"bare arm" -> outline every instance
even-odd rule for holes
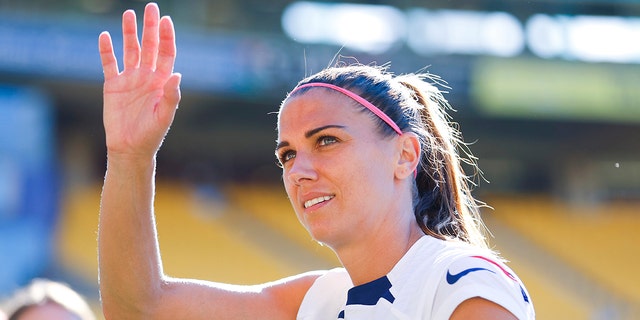
[[[518,320],[513,314],[503,307],[488,300],[482,298],[476,297],[467,300],[461,303],[454,311],[449,320],[456,320],[475,319],[480,320],[484,319],[489,320]]]
[[[157,239],[153,212],[155,157],[174,117],[180,98],[180,75],[172,72],[176,54],[174,27],[169,17],[160,17],[158,6],[152,3],[145,8],[144,27],[141,45],[138,41],[136,20],[134,11],[126,11],[123,15],[124,70],[119,72],[110,36],[107,32],[100,35],[99,46],[105,79],[103,112],[107,149],[107,169],[102,194],[99,224],[99,265],[100,291],[105,317],[109,319],[257,319],[279,319],[294,318],[304,295],[318,274],[305,274],[273,283],[251,287],[233,286],[201,281],[172,279],[164,275]]]

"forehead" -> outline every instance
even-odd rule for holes
[[[350,98],[339,93],[322,88],[313,88],[309,90],[289,98],[283,103],[278,116],[278,132],[279,136],[318,126],[329,124],[347,124],[362,121],[366,121],[367,117],[363,114],[362,109],[357,106],[357,103]]]

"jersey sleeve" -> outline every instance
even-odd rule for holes
[[[494,257],[478,256],[463,256],[453,261],[446,270],[436,289],[434,300],[433,319],[449,319],[456,307],[469,298],[479,297],[491,301],[505,308],[519,319],[535,319],[534,309],[529,295],[524,286],[512,270]]]
[[[348,290],[353,286],[350,277],[344,268],[336,268],[329,271],[317,279],[306,293],[304,297],[297,315],[297,320],[337,320],[339,314],[344,308],[346,302]]]

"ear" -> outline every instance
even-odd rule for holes
[[[408,177],[413,177],[415,170],[419,164],[421,152],[421,146],[418,137],[414,133],[406,132],[401,135],[398,140],[398,145],[399,157],[395,172],[395,177],[398,179],[404,179]]]

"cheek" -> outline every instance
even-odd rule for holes
[[[354,151],[351,155],[340,160],[344,169],[341,175],[352,178],[350,180],[358,180],[364,183],[379,176],[385,175],[389,168],[389,162],[388,164],[389,155],[380,150],[380,146],[374,145],[372,147]]]
[[[286,180],[285,176],[283,174],[283,184],[287,195],[289,200],[292,201],[292,199],[295,199],[295,195],[293,194],[293,190],[291,186]],[[293,201],[291,204],[293,205]]]
[[[373,202],[386,194],[392,192],[391,188],[393,184],[394,177],[393,166],[391,162],[386,160],[391,156],[382,152],[373,151],[369,153],[347,169],[341,176],[344,182],[350,185],[348,191],[352,196],[364,198],[363,201]]]
[[[298,211],[301,209],[297,207],[296,198],[297,200],[297,196],[295,193],[295,187],[294,185],[289,183],[285,180],[284,180],[283,185],[284,185],[285,191],[286,193],[292,208],[297,217],[300,218]],[[283,174],[283,179],[284,179],[284,175]]]

